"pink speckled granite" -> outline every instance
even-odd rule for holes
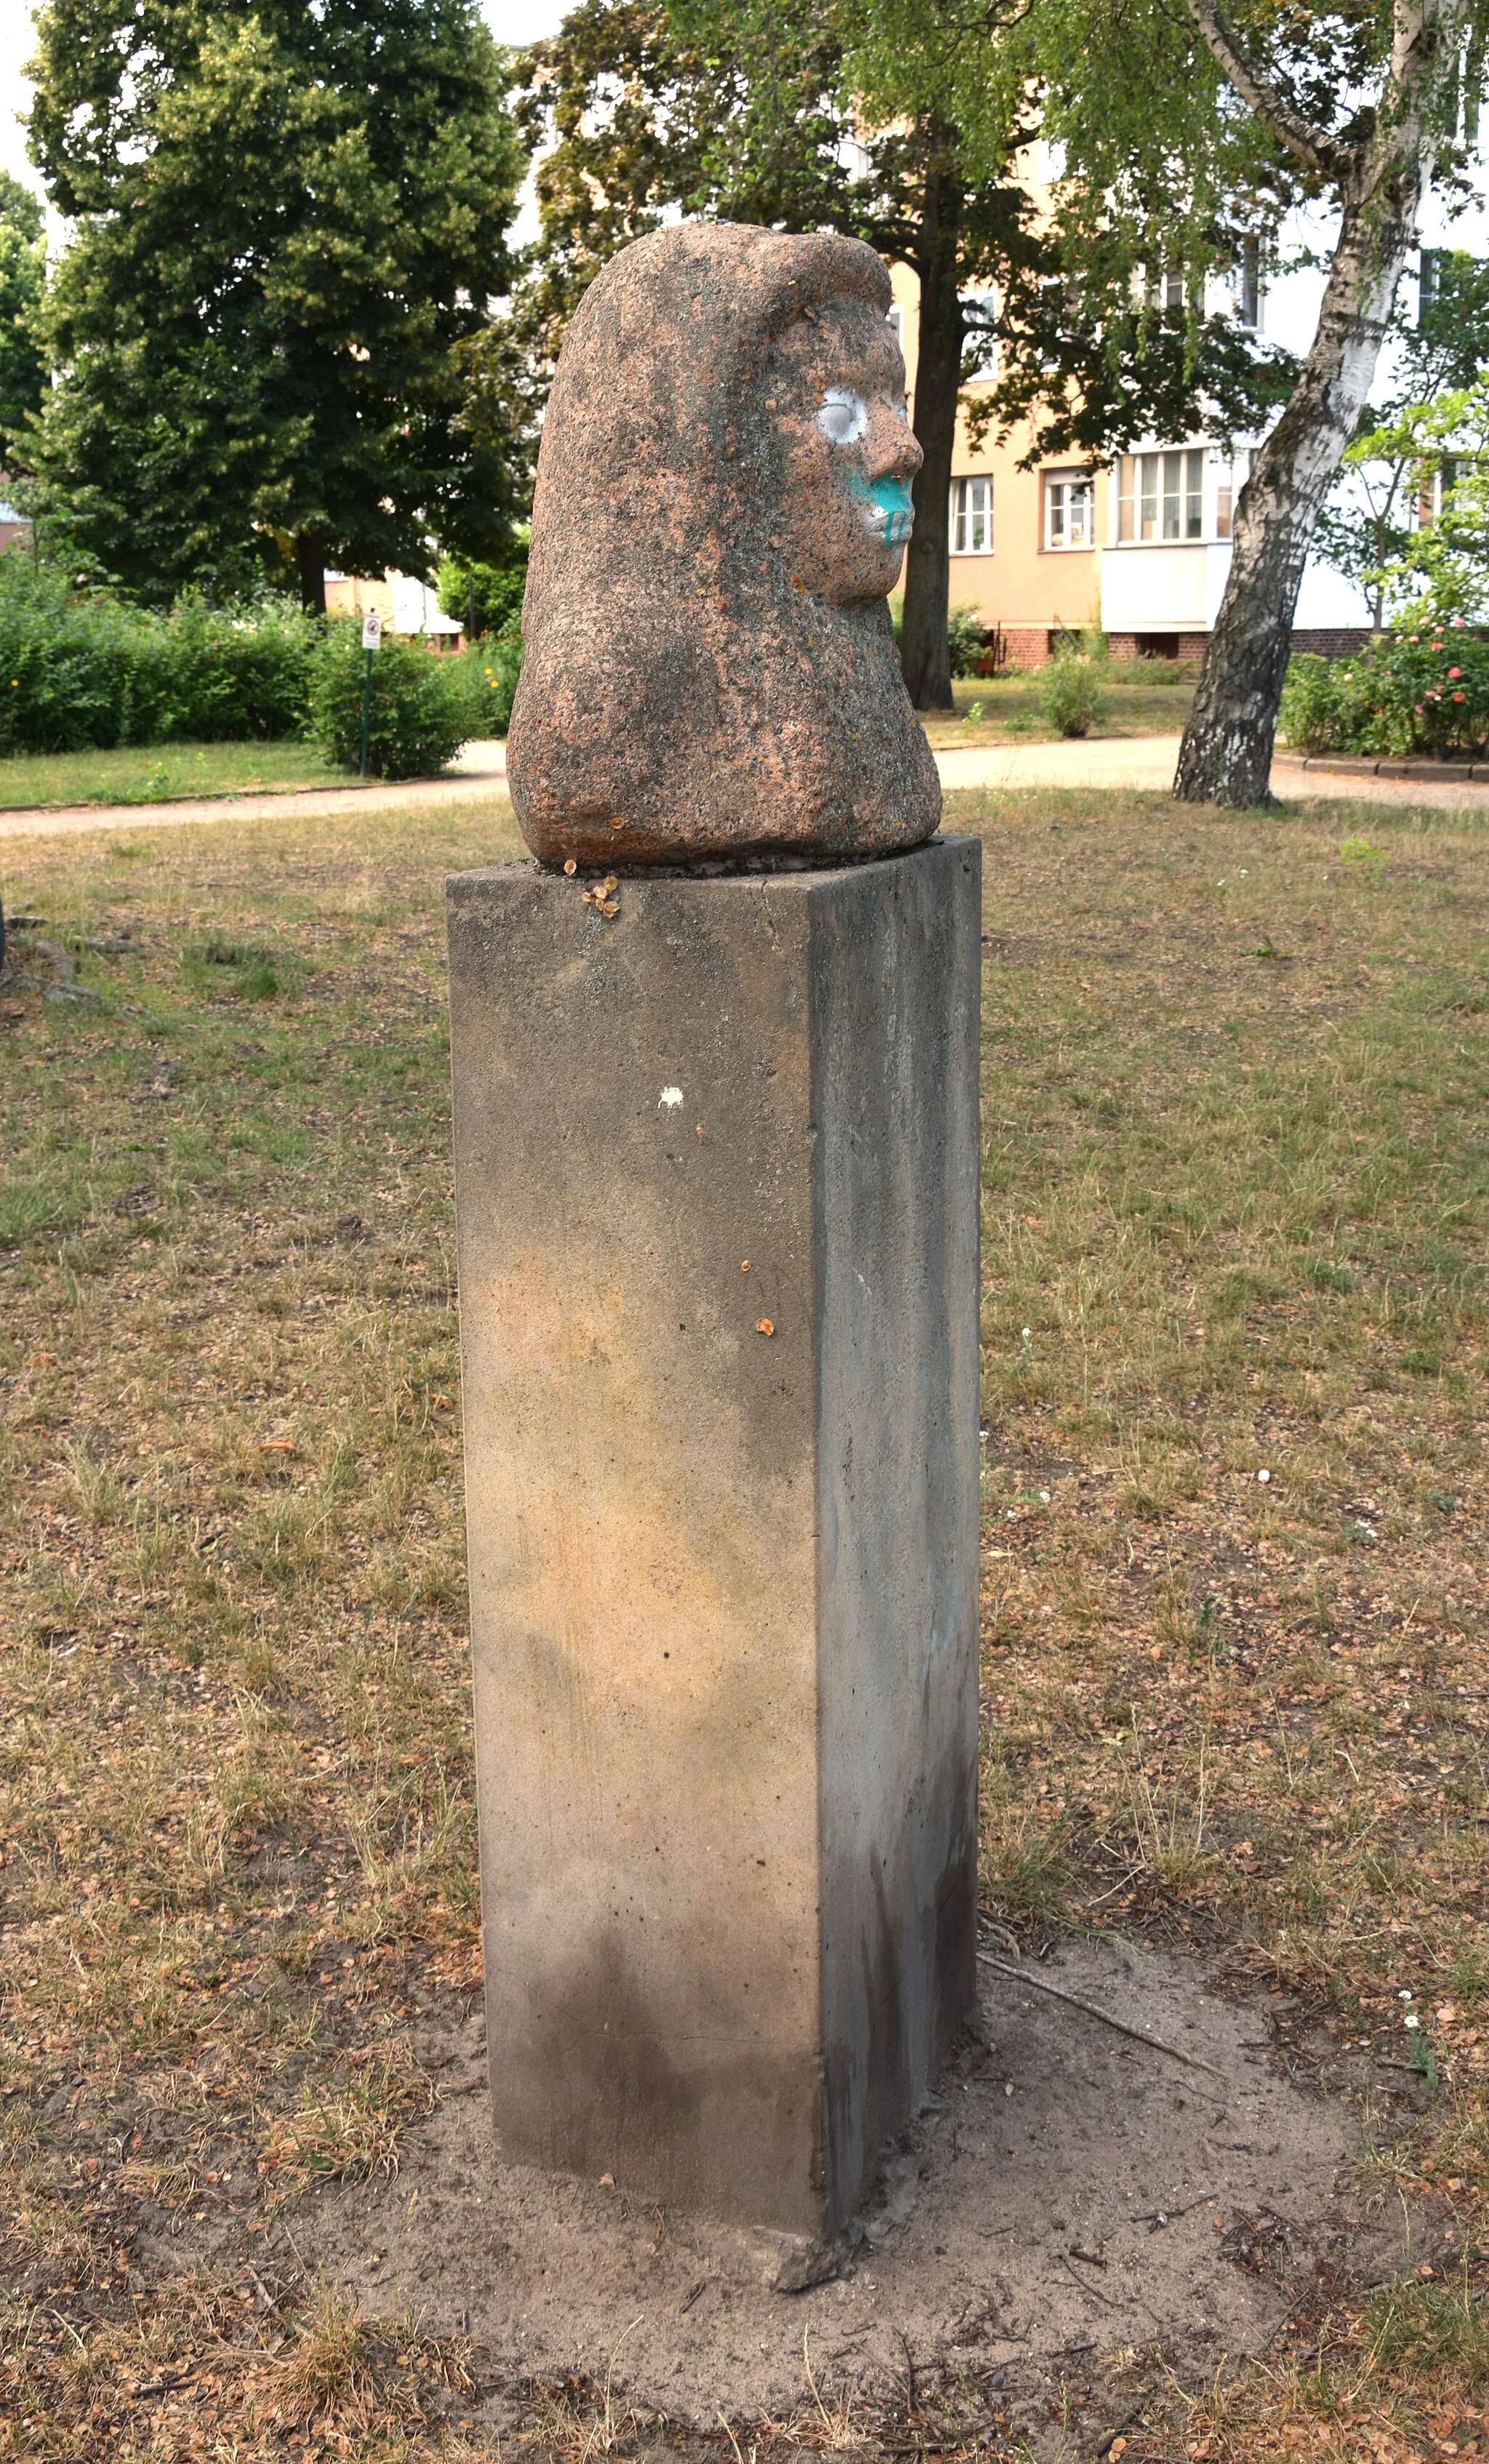
[[[897,580],[909,524],[909,483],[923,457],[906,421],[904,363],[887,318],[889,276],[872,250],[842,235],[789,236],[743,226],[690,224],[660,231],[627,247],[594,280],[561,352],[541,442],[524,621],[524,663],[509,736],[508,771],[517,821],[541,861],[626,866],[776,853],[871,858],[925,841],[941,817],[937,770],[901,679],[886,596]]]

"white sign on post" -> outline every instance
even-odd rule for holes
[[[376,609],[367,609],[363,615],[361,642],[365,650],[376,650],[381,645],[383,627],[383,615]]]

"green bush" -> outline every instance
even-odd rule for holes
[[[457,677],[466,699],[468,736],[476,738],[502,737],[506,735],[521,662],[522,647],[520,634],[513,629],[493,639],[480,641],[469,646],[449,665]]]
[[[1106,723],[1110,710],[1104,688],[1105,663],[1085,655],[1065,653],[1056,656],[1042,671],[1040,688],[1040,704],[1044,718],[1062,737],[1083,737]]]
[[[1414,754],[1447,757],[1481,753],[1489,739],[1489,643],[1455,615],[1434,626],[1428,611],[1414,616],[1415,630],[1399,629],[1374,638],[1361,652],[1334,660],[1305,653],[1291,660],[1281,704],[1281,724],[1290,747],[1305,753],[1344,752],[1398,758]]]
[[[371,775],[393,779],[433,775],[443,767],[472,733],[469,689],[459,671],[466,662],[429,651],[423,644],[387,637],[373,654],[368,757]],[[360,766],[365,659],[359,622],[333,621],[312,661],[309,696],[309,729],[327,759],[350,769]]]
[[[977,662],[987,649],[987,632],[978,610],[970,603],[951,607],[948,618],[948,629],[951,673],[953,678],[971,678],[978,672]]]
[[[210,607],[198,598],[186,597],[165,616],[151,614],[106,592],[75,589],[65,572],[14,549],[0,559],[0,753],[52,753],[136,744],[283,737],[296,731],[302,715],[316,627],[289,603],[271,599],[237,606]]]

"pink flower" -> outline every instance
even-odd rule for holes
[[[1455,614],[1450,620],[1450,623],[1453,627],[1462,627],[1465,622],[1461,615]]]
[[[1409,643],[1413,644],[1418,643],[1419,636],[1415,635],[1412,635],[1408,637]]]
[[[1429,647],[1434,651],[1440,651],[1444,646],[1441,641],[1434,641]]]
[[[1421,702],[1414,706],[1416,715],[1423,715],[1424,706]]]
[[[1449,680],[1457,680],[1461,674],[1460,669],[1454,667],[1447,671]]]
[[[1462,703],[1465,699],[1465,695],[1461,690],[1456,692],[1453,694],[1452,698],[1455,703]]]

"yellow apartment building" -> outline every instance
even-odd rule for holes
[[[1203,436],[1139,440],[1134,451],[1096,469],[1073,459],[1018,469],[1030,440],[1026,427],[974,449],[959,418],[950,506],[950,605],[974,607],[986,627],[999,628],[1012,666],[1040,666],[1062,636],[1092,625],[1106,630],[1112,656],[1182,658],[1203,654],[1229,572],[1233,504],[1254,457],[1254,448],[1227,451]],[[1312,562],[1304,575],[1293,637],[1295,649],[1337,652],[1358,647],[1369,615],[1352,585]],[[919,283],[909,268],[894,265],[892,319],[898,330],[913,404]],[[1260,323],[1261,293],[1255,287],[1241,309],[1248,322]],[[991,388],[992,373],[965,388],[971,398]]]

